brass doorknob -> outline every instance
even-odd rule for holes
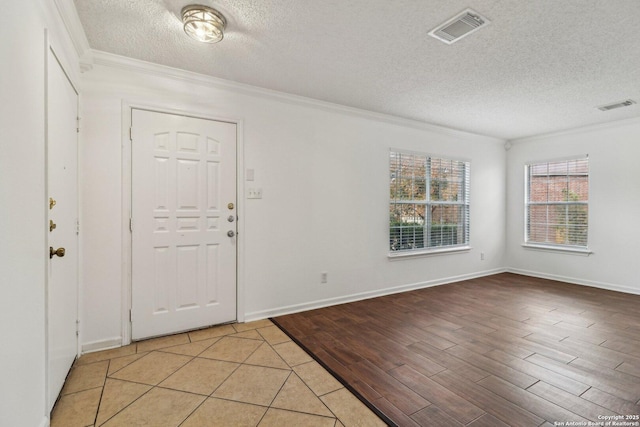
[[[55,250],[54,251],[53,247],[50,247],[50,260],[55,255],[59,257],[64,257],[65,253],[65,248],[62,248],[62,247]]]

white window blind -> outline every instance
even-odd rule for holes
[[[390,151],[390,251],[422,251],[430,249],[469,245],[469,210],[470,166],[469,162],[434,157],[424,154],[395,151]]]
[[[529,164],[525,166],[526,180],[526,188],[525,207],[526,214],[525,229],[525,239],[527,243],[576,248],[587,248],[588,238],[588,205],[589,183],[589,166],[588,157],[575,159]]]

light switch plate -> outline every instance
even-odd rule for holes
[[[247,199],[261,199],[262,197],[262,189],[260,188],[249,188],[247,192]]]

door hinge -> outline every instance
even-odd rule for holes
[[[79,336],[79,327],[80,321],[78,320],[76,320],[76,336]]]
[[[132,127],[130,127],[129,130],[129,136],[131,142],[132,140]]]
[[[76,222],[76,234],[79,235],[80,228],[79,219],[77,219]]]
[[[129,310],[129,322],[132,322],[132,310]]]
[[[131,217],[130,217],[129,222],[129,224],[130,232],[134,231],[133,230],[133,221]]]
[[[80,117],[78,117],[76,118],[77,128],[77,133],[79,133],[80,127]]]

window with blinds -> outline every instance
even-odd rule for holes
[[[427,251],[433,249],[469,245],[469,210],[470,162],[434,157],[425,154],[390,151],[390,211],[389,236],[391,252],[410,251]]]
[[[526,213],[525,230],[525,243],[537,244],[571,248],[586,249],[588,241],[588,205],[589,183],[589,166],[588,157],[575,159],[525,165],[526,183],[525,209]]]

